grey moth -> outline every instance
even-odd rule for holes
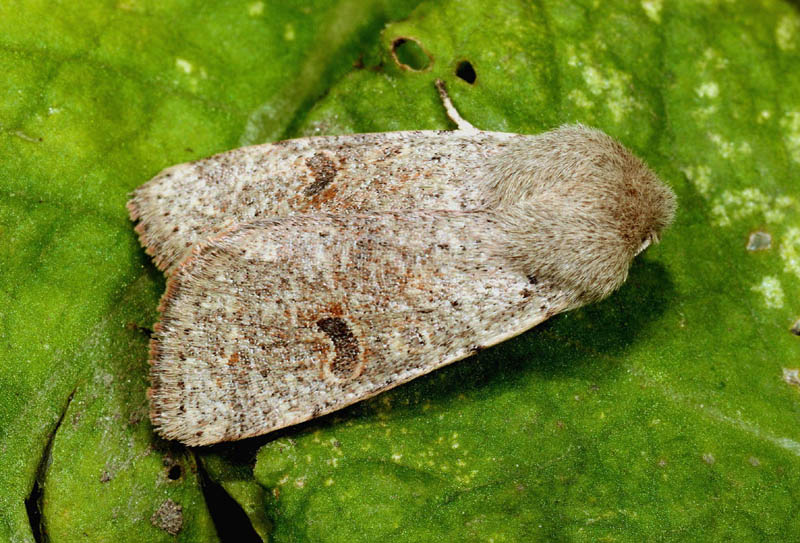
[[[642,161],[600,130],[571,124],[535,136],[477,130],[456,113],[441,82],[436,82],[456,131],[415,131],[304,138],[242,148],[164,170],[134,192],[127,206],[143,246],[169,278],[151,344],[151,419],[158,434],[191,445],[204,445],[259,435],[341,409],[528,330],[553,315],[604,298],[624,283],[632,259],[657,239],[672,220],[676,206],[674,194]]]

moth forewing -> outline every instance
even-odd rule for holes
[[[170,167],[134,191],[128,209],[142,244],[160,269],[169,271],[190,253],[192,247],[230,225],[271,217],[281,217],[299,213],[332,212],[340,213],[408,209],[439,209],[462,210],[477,209],[486,206],[487,161],[502,153],[509,140],[536,137],[492,132],[472,132],[416,131],[305,138],[241,148],[193,162]]]
[[[340,215],[302,215],[243,224],[196,249],[170,278],[161,308],[163,315],[152,343],[151,419],[161,435],[192,445],[201,445],[259,435],[327,413],[372,396],[526,330],[565,308],[567,299],[556,285],[533,281],[503,257],[505,235],[501,218],[490,212],[417,211]]]

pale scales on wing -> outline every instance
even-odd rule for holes
[[[462,130],[451,132],[413,132],[313,138],[238,150],[164,172],[135,193],[129,206],[145,247],[167,269],[197,241],[214,232],[219,237],[196,249],[171,278],[162,305],[164,316],[152,344],[151,417],[160,433],[195,445],[256,435],[332,411],[468,355],[469,345],[489,345],[524,331],[553,314],[604,297],[624,282],[630,261],[668,225],[675,210],[674,196],[641,161],[604,133],[575,124],[536,136],[481,132],[455,117]],[[427,341],[408,371],[401,344],[375,340],[403,329],[410,322],[426,323],[463,342]],[[421,267],[403,269],[419,283],[439,281],[436,310],[423,305],[426,296],[391,271],[410,235],[420,229],[421,245],[407,251]],[[465,248],[461,254],[434,250],[435,232],[448,232]],[[330,363],[344,353],[361,353],[352,373],[337,376]],[[388,298],[410,300],[392,319],[376,317]],[[265,215],[281,217],[299,213],[308,215],[250,223],[218,235],[225,225],[247,223]],[[333,312],[317,300],[344,300],[348,312]],[[275,173],[271,178],[254,166],[262,153]],[[455,312],[443,302],[459,294],[466,308]],[[322,238],[316,230],[327,220],[339,225]],[[485,280],[499,280],[491,291],[470,290]],[[384,225],[364,238],[365,220]],[[263,252],[236,246],[259,239]],[[435,215],[437,228],[425,232],[423,225]],[[366,218],[362,212],[402,211]],[[304,386],[296,385],[300,367],[305,367]],[[282,145],[291,150],[282,160],[275,157]],[[245,360],[248,367],[237,374],[231,367]],[[260,178],[264,196],[250,188]],[[243,405],[243,398],[260,398],[257,404]],[[253,337],[260,337],[260,349],[253,351]],[[524,290],[528,302],[515,305]],[[337,153],[352,149],[343,162]],[[350,244],[346,232],[362,241]],[[210,306],[220,313],[208,320]],[[327,284],[326,295],[314,290]],[[395,364],[377,363],[388,356]],[[341,179],[341,165],[350,163]],[[347,246],[347,256],[336,252]],[[342,214],[328,217],[325,210]]]
[[[258,219],[302,213],[414,209],[475,209],[485,206],[482,189],[483,167],[511,138],[523,136],[501,133],[466,133],[438,131],[418,131],[305,138],[242,148],[167,169],[136,190],[128,204],[131,218],[140,221],[136,228],[143,245],[160,269],[169,271],[190,253],[191,247],[226,227]],[[443,138],[450,138],[447,145],[440,145]]]

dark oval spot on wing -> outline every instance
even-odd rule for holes
[[[359,357],[360,351],[358,342],[345,320],[337,317],[329,317],[317,320],[317,325],[333,342],[336,353],[335,357],[331,364],[330,369],[335,376],[342,379],[348,378],[353,375],[359,364]]]
[[[307,197],[311,197],[319,193],[327,187],[335,178],[337,171],[335,163],[326,154],[318,152],[310,158],[306,159],[306,165],[311,172],[314,178],[314,182],[307,187],[304,192]]]

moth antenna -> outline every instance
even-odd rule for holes
[[[460,116],[453,104],[446,89],[445,82],[441,79],[436,79],[435,84],[447,114],[451,121],[457,125],[457,130],[465,132],[478,132],[481,131]]]

